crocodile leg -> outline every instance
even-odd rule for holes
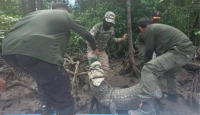
[[[111,114],[110,109],[107,107],[103,106],[99,103],[97,104],[98,106],[98,114]]]
[[[90,114],[94,113],[94,109],[93,111],[94,105],[98,103],[97,99],[93,96],[91,100],[90,108],[89,109],[89,113],[92,113]]]
[[[116,110],[116,106],[114,102],[113,104],[113,101],[110,99],[104,99],[106,100],[101,100],[101,104],[110,108],[111,115],[112,114],[117,114]]]
[[[112,114],[117,114],[116,110],[116,106],[115,103],[112,102],[110,105],[110,110]]]

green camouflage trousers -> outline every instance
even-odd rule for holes
[[[162,75],[166,72],[167,74],[167,78],[168,90],[172,92],[176,92],[176,84],[174,75],[175,71],[179,69],[193,58],[193,54],[189,55],[181,54],[176,54],[168,52],[160,56],[159,56],[145,64],[142,69],[141,73],[140,90],[141,90],[140,95],[142,102],[155,97],[154,94],[157,83],[157,81],[158,77]]]
[[[104,71],[104,76],[108,77],[107,76],[109,69],[110,71],[109,64],[108,56],[105,51],[99,51],[99,53],[97,55],[93,54],[93,50],[89,48],[87,50],[87,57],[90,65],[92,61],[91,60],[95,59],[93,58],[97,58],[97,59],[101,64],[101,69],[105,70]]]

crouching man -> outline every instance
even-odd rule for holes
[[[140,95],[139,95],[143,103],[143,105],[140,109],[133,111],[135,110],[130,110],[129,113],[131,115],[156,115],[153,102],[155,97],[154,93],[156,88],[157,82],[157,78],[166,72],[169,72],[180,69],[181,67],[191,60],[195,52],[195,48],[193,44],[185,34],[179,30],[171,26],[162,24],[151,24],[151,22],[149,18],[145,17],[140,19],[137,23],[140,30],[141,35],[144,35],[145,45],[144,65],[141,72],[140,90]],[[155,59],[151,60],[154,51],[155,51],[157,56]],[[171,81],[174,86],[175,84],[175,80]]]

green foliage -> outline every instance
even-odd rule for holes
[[[200,21],[198,21],[197,26],[194,28],[191,27],[193,26],[195,17],[199,14],[200,7],[200,0],[135,0],[131,2],[132,23],[133,37],[133,41],[135,40],[139,32],[137,29],[136,23],[138,19],[145,16],[150,17],[153,11],[158,10],[162,13],[161,23],[168,24],[177,28],[184,32],[187,36],[191,30],[195,30],[194,34],[196,39],[199,35],[200,25]],[[74,7],[69,5],[69,11],[85,26],[88,31],[97,23],[101,22],[105,13],[108,11],[113,11],[116,15],[115,33],[117,38],[121,38],[125,32],[127,34],[127,23],[126,0],[76,0]],[[1,0],[0,5],[0,30],[9,30],[12,25],[22,16],[21,0]],[[69,47],[79,47],[81,50],[86,48],[85,40],[83,39],[75,33],[71,31],[71,39],[70,37]],[[58,0],[43,0],[44,9],[50,9],[52,4]],[[107,48],[111,51],[116,51],[119,46],[114,43],[110,43]],[[128,50],[128,40],[119,44],[123,46],[122,50]],[[64,0],[59,0],[57,1],[61,2]]]
[[[0,12],[0,30],[9,30],[16,21],[18,21],[19,17],[18,15],[17,17],[17,15],[13,17],[11,16],[5,15],[7,14],[1,14]]]
[[[22,15],[21,0],[0,0],[0,11],[3,12],[4,12],[4,14],[14,17],[16,15]]]
[[[91,10],[87,10],[83,13],[84,12],[77,12],[73,10],[72,9],[72,14],[74,14],[78,21],[79,20],[82,24],[83,26],[87,25],[86,28],[89,31],[98,21],[99,23],[100,18],[97,16],[96,15],[95,11]],[[71,32],[71,35],[68,47],[79,47],[81,49],[85,49],[86,46],[85,41],[84,39],[79,36],[79,35],[74,32]]]
[[[105,0],[102,1],[96,0],[96,5],[94,5],[94,3],[88,4],[87,1],[89,2],[91,0],[77,0],[77,2],[76,6],[72,7],[69,9],[74,16],[85,26],[88,31],[96,24],[103,21],[103,17],[107,11],[112,11],[115,13],[116,17],[116,24],[114,25],[115,29],[116,37],[121,38],[126,31],[126,9],[125,7],[126,1],[122,1],[118,0],[119,2],[115,4],[112,2]],[[83,40],[79,37],[77,37],[78,35],[72,32],[69,44],[69,47],[76,45],[74,46],[78,47],[85,47],[86,45],[84,40]],[[110,44],[110,46],[111,50],[116,49],[115,44]],[[80,10],[81,9],[83,10]],[[78,40],[75,40],[76,39]]]
[[[3,14],[2,13],[1,11],[0,13],[0,47],[2,44],[1,45],[2,41],[3,37],[4,38],[6,33],[12,26],[17,20],[18,22],[18,18],[16,18],[17,16],[14,17]],[[0,50],[1,52],[1,47]]]
[[[71,36],[68,44],[68,47],[76,47],[83,50],[87,47],[86,46],[85,40],[74,32],[71,32]]]
[[[200,31],[199,31],[195,32],[196,37],[198,35],[200,35]]]
[[[191,25],[195,22],[193,22],[195,17],[198,13],[198,6],[200,3],[200,1],[196,0],[134,0],[131,5],[132,17],[133,42],[136,39],[139,32],[137,29],[136,23],[138,19],[145,16],[150,17],[153,12],[153,11],[157,10],[161,11],[162,15],[161,23],[168,24],[177,28],[184,32],[187,36],[190,30],[191,32]],[[102,21],[104,14],[108,11],[113,11],[116,15],[116,24],[114,25],[115,29],[116,37],[119,37],[118,38],[122,37],[124,33],[127,33],[127,23],[126,0],[76,0],[76,6],[71,7],[71,13],[75,15],[86,27],[89,30],[97,23]],[[109,50],[113,51],[117,50],[115,43],[111,43],[107,46]],[[119,43],[123,46],[123,50],[128,50],[128,41]],[[82,42],[82,41],[83,40],[79,39],[77,40],[81,40],[81,41],[81,42],[75,42],[77,43],[81,43],[81,45],[77,44],[76,43],[77,47],[82,46],[80,47],[85,46],[84,41]],[[70,38],[74,40],[69,43],[74,45],[75,44],[71,42],[73,42],[77,35],[76,34],[72,34],[72,38]],[[199,22],[198,25],[200,25]]]
[[[1,0],[0,5],[0,30],[8,31],[17,20],[18,22],[18,20],[22,15],[21,0]]]

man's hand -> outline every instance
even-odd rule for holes
[[[93,53],[97,55],[98,53],[98,49],[94,50],[93,49]]]
[[[2,79],[0,77],[0,92],[5,90],[6,86],[6,82]]]
[[[127,33],[125,34],[124,34],[122,39],[121,40],[121,41],[125,41],[127,37]]]

